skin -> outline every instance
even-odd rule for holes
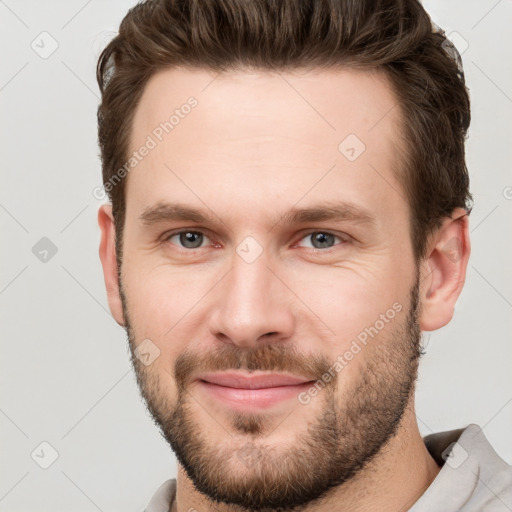
[[[450,321],[464,282],[470,251],[468,217],[458,208],[429,239],[426,259],[415,265],[409,233],[409,207],[394,173],[402,154],[398,138],[399,107],[385,76],[376,72],[346,69],[273,73],[248,70],[218,74],[198,69],[172,69],[155,73],[146,87],[134,117],[131,152],[140,147],[153,130],[192,95],[199,103],[128,175],[121,283],[117,277],[115,233],[110,204],[101,206],[97,215],[101,232],[100,254],[111,313],[127,332],[141,395],[178,459],[177,494],[172,511],[302,510],[307,511],[342,510],[347,511],[407,511],[441,470],[423,445],[414,410],[414,392],[421,332],[439,329]],[[198,372],[209,370],[249,369],[320,377],[367,327],[371,326],[397,302],[401,308],[307,405],[294,398],[263,410],[238,412],[208,396],[194,379]],[[376,219],[375,225],[334,220],[289,225],[279,221],[290,208],[323,204],[334,200],[350,201],[366,208]],[[215,219],[207,225],[185,220],[146,225],[138,218],[143,211],[161,201],[179,202],[208,211]],[[367,149],[352,163],[337,148],[351,132],[363,141]],[[159,349],[159,356],[148,366],[133,356],[136,347],[147,338]],[[252,263],[245,261],[235,250],[250,235],[264,250]],[[179,229],[202,233],[194,246],[168,232]],[[310,231],[335,234],[324,247],[317,245]]]

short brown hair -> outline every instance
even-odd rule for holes
[[[416,262],[425,257],[427,238],[456,207],[463,207],[469,215],[472,207],[464,144],[470,121],[470,106],[460,56],[441,30],[433,24],[418,0],[147,0],[131,8],[121,22],[118,35],[105,47],[98,60],[97,77],[102,98],[98,111],[98,129],[104,187],[127,160],[134,113],[146,83],[156,71],[177,66],[217,71],[255,67],[262,70],[312,69],[339,66],[354,66],[385,71],[399,101],[402,127],[401,140],[406,151],[397,177],[405,192],[410,210],[410,234]],[[125,178],[107,189],[112,204],[116,233],[116,245],[119,269],[121,264],[122,238],[125,216]]]

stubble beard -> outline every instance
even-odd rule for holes
[[[198,423],[198,411],[202,406],[189,390],[187,377],[194,368],[197,372],[196,358],[190,356],[176,360],[174,376],[178,391],[176,398],[167,395],[165,384],[173,375],[170,370],[158,375],[134,356],[136,334],[130,322],[126,297],[120,280],[120,289],[126,329],[139,390],[154,421],[175,454],[178,461],[197,490],[213,503],[225,503],[238,510],[291,512],[320,501],[333,489],[350,480],[363,469],[396,434],[407,406],[413,398],[421,349],[421,332],[418,321],[419,309],[419,273],[411,290],[408,310],[405,320],[394,319],[371,343],[379,350],[361,350],[368,355],[353,383],[346,383],[342,397],[338,396],[339,382],[343,377],[343,370],[313,400],[322,402],[321,412],[308,420],[305,429],[299,415],[294,423],[300,432],[285,437],[291,441],[285,446],[271,443],[270,418],[264,414],[245,414],[228,411],[225,418],[212,418],[206,413],[208,425]],[[222,368],[275,369],[289,371],[298,365],[292,363],[287,347],[267,344],[250,351],[239,350],[233,345],[224,345],[214,361],[222,361]],[[291,414],[306,414],[307,406],[297,402]],[[330,362],[320,355],[313,366],[319,370]]]

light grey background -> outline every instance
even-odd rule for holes
[[[2,182],[0,193],[1,252],[0,303],[2,338],[0,376],[0,420],[1,436],[0,511],[99,511],[141,510],[159,485],[176,474],[175,457],[145,412],[129,362],[125,332],[110,317],[98,253],[99,233],[96,217],[99,204],[92,191],[101,184],[95,116],[99,97],[95,79],[95,63],[101,50],[115,32],[132,1],[86,1],[0,0],[0,79]],[[466,282],[451,324],[425,337],[428,343],[417,388],[417,413],[422,434],[461,427],[477,422],[500,455],[512,464],[511,428],[512,424],[512,270],[512,186],[511,161],[512,109],[511,36],[512,4],[511,0],[430,0],[424,3],[436,23],[451,34],[462,52],[471,97],[473,118],[466,150],[475,204],[470,220],[472,247]],[[58,249],[42,263],[32,250],[46,236]],[[51,449],[39,443],[48,442],[58,453],[58,459],[46,470],[34,461],[51,462]],[[39,55],[52,49],[53,39],[59,47],[45,59]]]

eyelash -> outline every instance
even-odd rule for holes
[[[306,248],[316,252],[329,252],[333,250],[338,246],[347,244],[350,240],[350,236],[345,234],[341,235],[336,234],[330,231],[318,229],[313,229],[301,235],[300,241],[314,233],[320,233],[334,236],[334,237],[339,239],[341,242],[335,246],[323,249],[313,248]],[[170,243],[169,240],[175,236],[184,233],[197,233],[202,234],[209,238],[207,233],[205,231],[193,229],[180,229],[180,230],[168,232],[162,236],[162,243]],[[200,247],[193,249],[178,247],[183,252],[190,252],[197,250],[203,249],[206,247]],[[175,243],[170,245],[176,245]]]

